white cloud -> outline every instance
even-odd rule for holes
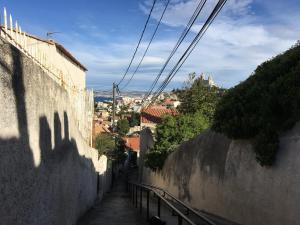
[[[258,17],[252,9],[253,0],[232,0],[228,1],[222,12],[207,32],[203,38],[178,75],[179,77],[183,77],[188,71],[205,72],[213,73],[212,74],[220,85],[227,87],[234,85],[247,78],[259,64],[275,55],[280,53],[288,48],[296,41],[296,37],[300,34],[299,30],[289,29],[293,26],[292,21],[285,21],[285,27],[277,23],[266,23]],[[171,6],[167,12],[167,16],[163,22],[172,27],[181,27],[186,24],[188,18],[193,12],[198,1],[193,0],[187,1],[179,1]],[[216,1],[208,1],[209,3],[204,9],[201,21],[203,21],[203,16],[207,14],[212,8]],[[196,33],[200,30],[201,26],[199,22],[191,30]],[[156,11],[154,17],[156,20],[160,12]],[[144,12],[147,9],[143,8]]]
[[[297,26],[297,22],[292,19],[281,19],[282,23],[268,21],[262,20],[261,15],[256,15],[252,8],[253,0],[229,0],[222,12],[212,25],[182,68],[174,78],[172,83],[178,85],[186,78],[187,74],[194,71],[198,73],[205,72],[211,74],[219,85],[225,87],[229,87],[234,85],[247,78],[260,63],[285,50],[295,43],[296,39],[300,36],[300,30]],[[88,83],[93,80],[93,85],[100,85],[104,82],[108,83],[114,80],[119,80],[127,67],[137,43],[124,37],[123,42],[111,41],[105,44],[96,44],[74,39],[73,37],[65,37],[71,51],[89,69],[88,76]],[[129,88],[141,88],[145,90],[149,86],[156,76],[177,40],[179,34],[178,30],[182,30],[195,8],[198,0],[173,0],[171,5],[168,10],[163,22],[166,26],[165,30],[170,28],[174,35],[166,37],[161,29],[160,35],[154,40],[144,61],[140,69],[133,80]],[[169,71],[189,44],[190,43],[186,40],[179,49],[178,52],[168,66],[164,75]],[[137,60],[133,62],[132,69],[128,74],[130,76],[148,43],[144,40],[141,44],[141,48],[138,52],[137,56]],[[139,8],[147,15],[152,1],[146,0]],[[193,28],[188,40],[200,29],[201,19]],[[202,16],[209,12],[216,0],[209,1]],[[156,9],[154,13],[154,18],[158,19],[160,11]],[[100,30],[94,27],[94,31],[102,35]],[[291,18],[300,17],[295,15],[291,15]],[[81,29],[86,29],[86,27],[81,27]],[[281,14],[275,14],[274,17]]]

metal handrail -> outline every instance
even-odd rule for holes
[[[190,207],[180,200],[178,199],[170,193],[162,188],[152,185],[143,183],[142,185],[150,187],[154,189],[156,189],[162,192],[163,192],[163,196],[167,195],[166,194],[181,205],[189,212],[191,212],[195,214],[195,215],[199,217],[203,220],[211,225],[217,225],[216,223],[211,220],[204,214]]]
[[[128,183],[130,192],[132,197],[133,203],[134,201],[137,208],[138,191],[137,188],[138,186],[140,189],[140,210],[142,210],[142,192],[143,188],[146,192],[147,190],[147,219],[149,219],[149,193],[152,192],[158,199],[158,215],[160,218],[160,201],[162,201],[166,205],[174,212],[175,212],[178,217],[178,225],[182,225],[183,220],[187,222],[188,224],[193,225],[197,225],[187,217],[168,201],[163,197],[157,191],[150,187],[142,184],[132,183]],[[132,187],[136,186],[135,187],[135,188]],[[130,186],[131,184],[131,188]]]

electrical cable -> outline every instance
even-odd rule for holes
[[[207,0],[201,0],[185,28],[181,34],[181,35],[174,47],[168,58],[160,71],[152,84],[148,92],[145,96],[143,100],[144,101],[150,96],[158,81],[166,67],[172,58],[183,41],[187,35],[198,17],[204,6]]]
[[[166,5],[164,9],[157,25],[152,36],[146,49],[138,65],[128,81],[127,82],[121,89],[124,90],[129,84],[132,80],[134,76],[140,67],[147,53],[156,34],[159,27],[164,16],[168,6],[170,2],[170,0],[168,0]]]
[[[186,60],[195,48],[209,27],[212,23],[223,7],[227,1],[228,0],[219,0],[219,1],[208,18],[203,26],[188,48],[181,57],[173,68],[169,74],[162,83],[155,93],[148,106],[152,104],[162,92],[165,88],[170,82],[185,62]]]
[[[156,3],[157,0],[154,0],[153,3],[153,4],[150,11],[144,27],[141,35],[135,50],[133,55],[127,68],[123,76],[119,82],[118,81],[117,86],[120,85],[126,76],[132,64],[137,52],[143,38],[145,31],[147,27],[152,14],[152,12]]]

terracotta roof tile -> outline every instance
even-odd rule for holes
[[[162,119],[163,116],[167,114],[174,115],[178,114],[176,113],[178,112],[174,109],[170,109],[160,106],[156,106],[154,107],[153,107],[142,110],[141,115],[141,122],[144,123],[161,123]]]
[[[140,137],[124,137],[123,139],[125,142],[125,146],[130,149],[134,151],[139,151],[140,149]]]

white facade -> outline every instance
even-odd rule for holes
[[[200,76],[200,78],[203,82],[204,85],[210,87],[217,87],[217,86],[214,81],[211,75],[210,76],[209,74],[207,79],[205,79],[205,75],[202,73]]]
[[[86,76],[86,68],[79,63],[64,47],[57,43],[53,41],[49,41],[40,39],[30,35],[27,35],[27,42],[28,48],[34,49],[32,51],[36,51],[45,53],[43,54],[44,60],[47,60],[51,68],[49,69],[52,71],[54,70],[59,75],[58,79],[60,80],[62,85],[64,85],[81,90],[86,89],[86,82],[85,84]]]

